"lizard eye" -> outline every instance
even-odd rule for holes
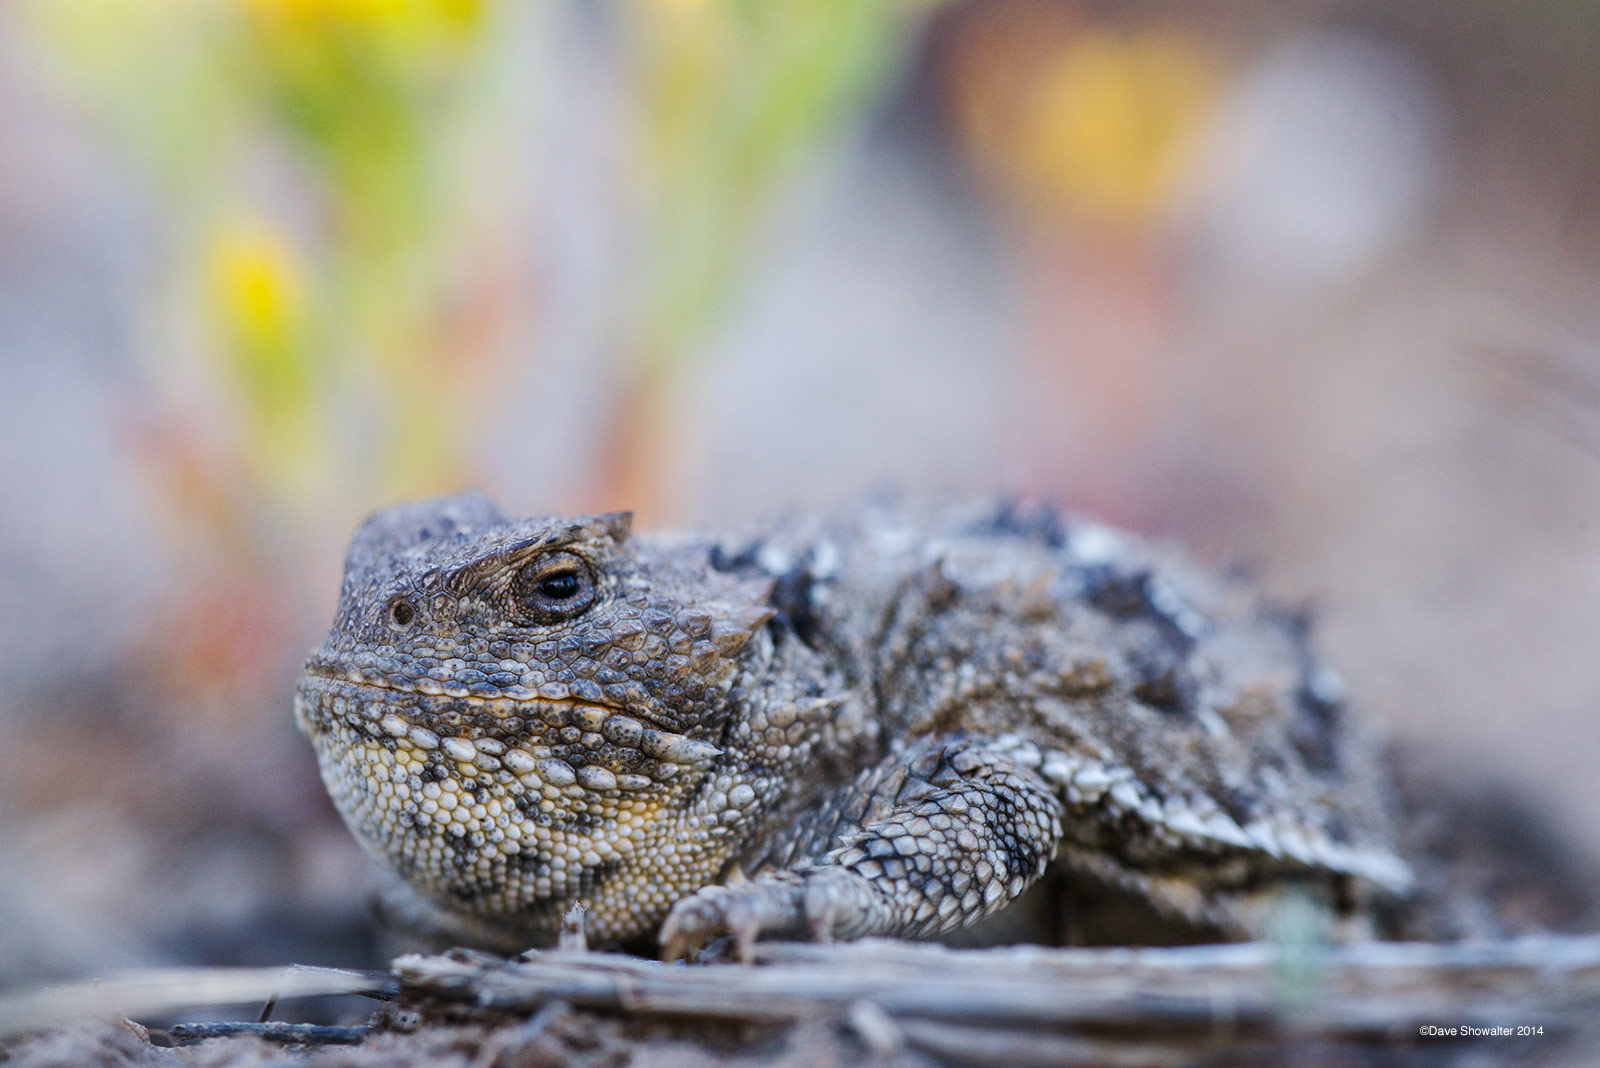
[[[513,580],[511,590],[514,601],[525,613],[537,621],[548,622],[575,617],[583,612],[593,603],[596,594],[594,574],[590,566],[582,557],[570,552],[552,552],[538,557],[522,567]]]
[[[389,606],[388,616],[391,626],[397,629],[402,629],[409,626],[414,620],[416,615],[415,606],[406,598],[396,598]]]

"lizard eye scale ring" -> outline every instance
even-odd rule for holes
[[[415,619],[417,613],[414,605],[407,598],[399,597],[390,602],[387,613],[387,617],[391,626],[396,630],[408,628]]]
[[[579,616],[593,604],[596,594],[595,578],[589,563],[573,552],[558,551],[541,555],[522,567],[513,580],[511,590],[512,601],[523,613],[540,622],[552,622]]]

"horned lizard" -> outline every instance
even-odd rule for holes
[[[629,514],[511,520],[486,498],[472,494],[403,505],[371,516],[352,540],[333,630],[307,661],[294,704],[337,808],[361,842],[462,932],[504,947],[550,943],[571,905],[584,905],[589,937],[614,944],[656,934],[668,955],[686,954],[729,932],[742,950],[758,935],[925,937],[972,924],[1015,899],[1053,863],[1068,883],[1107,888],[1207,937],[1259,936],[1280,892],[1292,887],[1352,926],[1407,891],[1412,873],[1395,851],[1382,765],[1344,706],[1339,679],[1309,654],[1303,618],[1267,607],[1244,581],[1215,575],[1140,539],[1042,507],[870,505],[841,518],[802,517],[742,536],[631,532]]]

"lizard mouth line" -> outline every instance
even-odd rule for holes
[[[705,764],[722,754],[720,747],[662,727],[648,715],[572,696],[557,698],[534,694],[526,697],[433,693],[308,669],[302,679],[355,693],[389,694],[414,699],[414,705],[404,707],[382,699],[367,703],[334,694],[301,695],[296,708],[309,731],[318,713],[396,736],[404,735],[428,749],[447,738],[496,739],[504,728],[490,706],[502,700],[540,721],[544,732],[573,732],[561,742],[591,746],[607,744],[665,764],[692,766]],[[430,720],[440,715],[424,703],[441,702],[478,711],[461,722],[424,727],[412,722],[419,710]],[[365,706],[377,702],[376,710]]]
[[[587,699],[570,695],[559,697],[540,693],[520,686],[505,688],[493,694],[474,693],[452,690],[441,683],[436,690],[399,686],[385,680],[376,681],[368,677],[354,677],[346,673],[335,673],[319,667],[308,667],[303,673],[304,678],[359,689],[364,689],[424,698],[433,698],[464,702],[479,706],[504,701],[519,705],[561,705],[598,708],[610,711],[648,717],[647,713],[625,708],[599,700]]]

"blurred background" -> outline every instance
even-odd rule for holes
[[[1372,719],[1460,781],[1520,784],[1543,815],[1594,851],[1600,844],[1600,10],[1594,0],[1226,0],[1208,5],[1017,0],[9,0],[0,10],[0,985],[147,962],[370,962],[366,864],[333,815],[288,708],[299,661],[330,620],[345,540],[365,512],[402,497],[478,485],[518,514],[631,506],[645,523],[716,525],[803,507],[838,507],[872,491],[1040,495],[1254,570],[1276,597],[1318,609],[1320,642]]]

